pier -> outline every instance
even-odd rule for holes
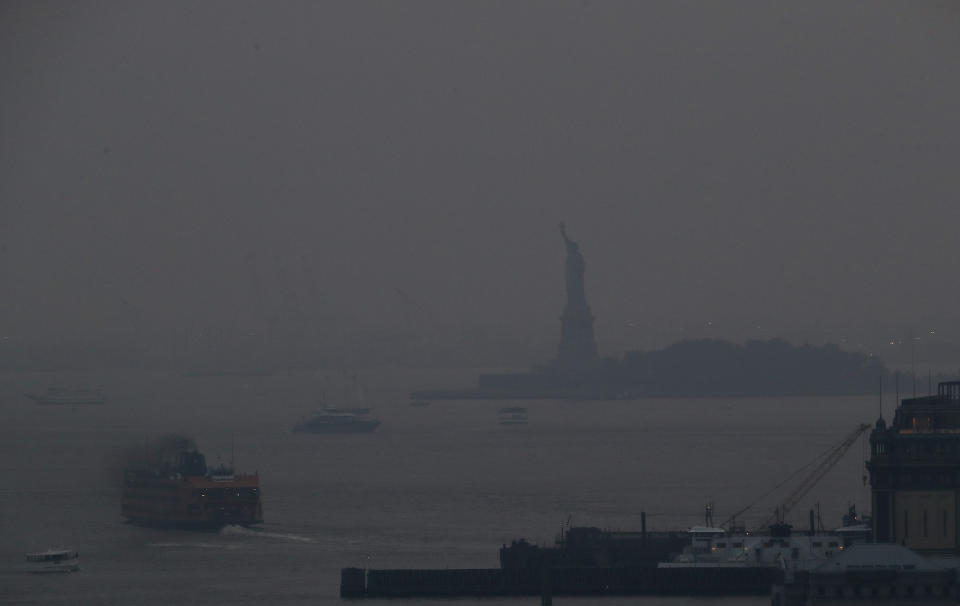
[[[557,567],[544,570],[528,569],[517,570],[487,569],[424,569],[368,570],[357,568],[342,568],[340,594],[344,598],[480,597],[554,595],[561,596],[670,595],[769,595],[772,584],[782,575],[780,570],[766,567],[708,568],[658,568],[646,567]]]

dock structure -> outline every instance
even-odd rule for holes
[[[500,547],[500,567],[481,569],[433,569],[367,570],[359,568],[344,568],[341,572],[341,598],[478,597],[518,596],[540,596],[546,604],[555,596],[676,595],[767,595],[780,572],[780,568],[748,565],[707,569],[693,567],[661,568],[658,563],[669,560],[689,544],[689,533],[676,531],[646,531],[646,513],[641,513],[641,530],[637,532],[610,531],[592,527],[568,527],[563,529],[554,546],[538,546],[520,538]]]
[[[802,606],[851,602],[857,603],[920,604],[957,604],[960,593],[956,560],[922,556],[901,545],[875,543],[854,546],[812,570],[788,572],[772,586],[771,606]]]
[[[552,567],[546,570],[458,569],[384,570],[342,569],[340,595],[345,598],[377,598],[543,596],[691,595],[768,595],[772,584],[777,580],[780,570],[767,567],[740,567],[733,569],[675,568],[643,567]]]

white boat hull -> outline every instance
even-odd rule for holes
[[[27,554],[25,571],[31,573],[57,573],[78,571],[80,569],[79,562],[79,552],[72,550],[67,550],[57,549],[34,553]]]
[[[32,574],[57,573],[64,573],[80,571],[79,561],[75,561],[72,563],[66,562],[54,564],[46,564],[41,566],[28,568],[27,571]]]

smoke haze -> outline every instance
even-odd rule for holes
[[[563,297],[562,244],[555,226],[564,219],[587,259],[587,292],[603,353],[658,347],[685,337],[786,338],[871,351],[916,336],[959,344],[955,244],[960,149],[958,8],[955,3],[579,2],[387,2],[3,2],[0,16],[0,334],[8,348],[37,344],[89,346],[116,343],[178,352],[190,343],[269,339],[281,343],[322,343],[334,349],[355,346],[359,335],[379,335],[402,353],[411,342],[434,348],[502,343],[493,357],[517,363],[519,349],[535,360],[555,346]]]

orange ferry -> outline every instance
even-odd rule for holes
[[[153,468],[125,470],[121,505],[123,517],[132,523],[152,526],[214,529],[229,525],[248,525],[263,523],[258,474],[235,474],[232,469],[222,466],[208,471],[204,455],[194,450],[184,450],[179,453],[174,464],[162,463]]]

